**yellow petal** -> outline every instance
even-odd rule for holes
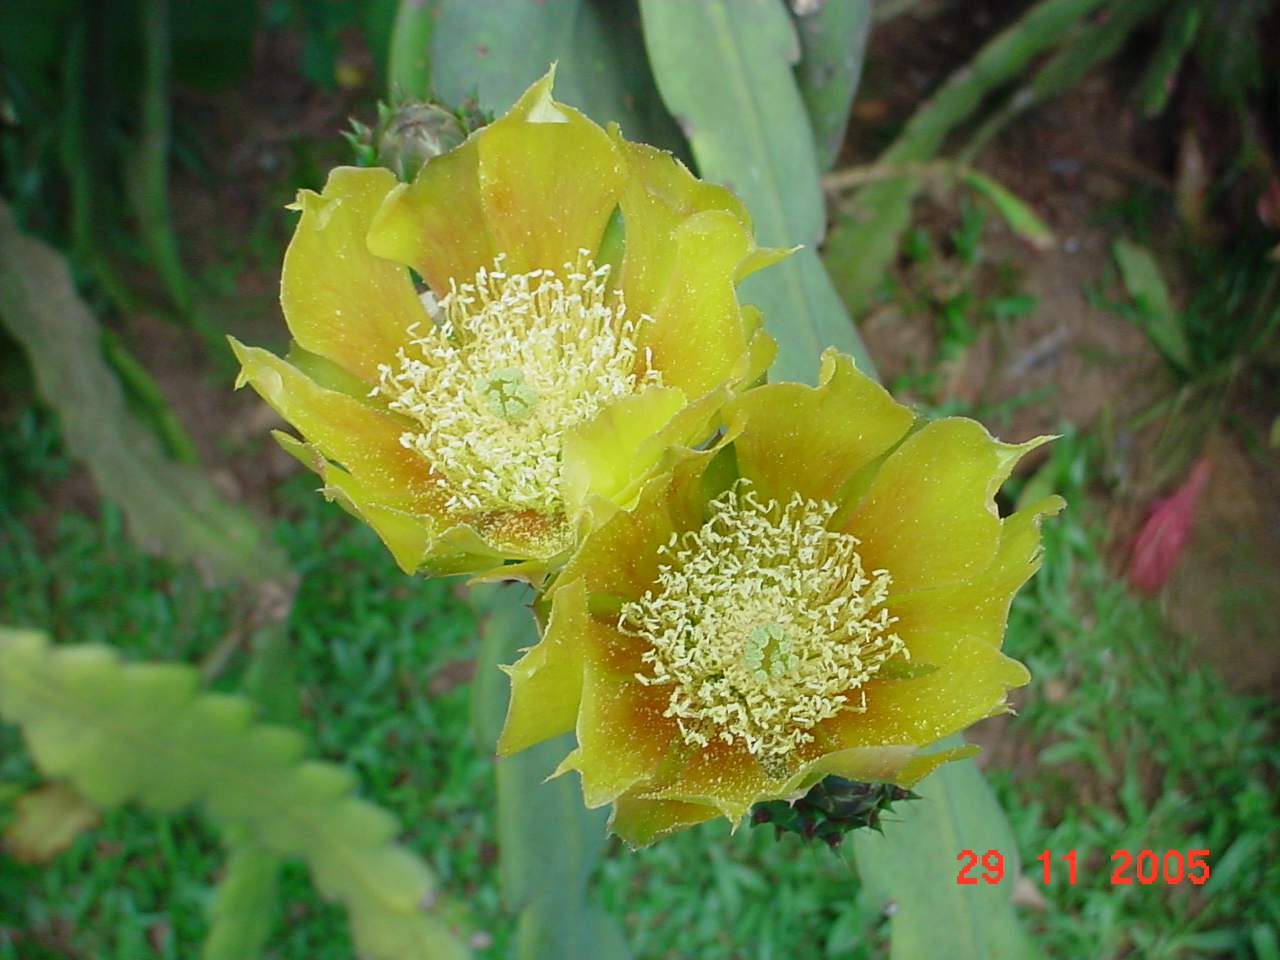
[[[781,780],[766,776],[756,758],[739,741],[729,745],[718,738],[695,752],[681,771],[668,784],[644,789],[641,795],[653,799],[679,800],[711,806],[734,822],[740,819],[760,797],[771,796],[781,784]]]
[[[654,319],[639,330],[639,345],[652,351],[653,365],[662,371],[664,384],[681,388],[691,397],[699,397],[725,380],[736,367],[748,347],[748,338],[734,283],[735,270],[754,245],[747,230],[735,215],[719,209],[698,213],[682,221],[672,234],[673,264],[661,294],[647,314]]]
[[[818,727],[831,743],[842,747],[902,744],[926,745],[965,728],[1000,709],[1008,690],[1026,683],[1030,676],[1023,665],[1003,655],[986,640],[966,639],[958,644],[951,659],[937,671],[921,678],[900,680],[873,680],[864,685],[867,708],[865,712],[845,711],[820,723]]]
[[[373,215],[396,183],[395,176],[386,169],[341,167],[332,170],[322,194],[302,190],[297,198],[303,214],[285,256],[281,284],[281,302],[292,336],[303,349],[331,360],[368,384],[378,383],[378,365],[388,363],[411,338],[409,327],[428,320],[407,269],[370,253],[365,241]]]
[[[910,788],[943,764],[952,761],[965,759],[976,755],[982,751],[977,744],[965,744],[961,746],[916,756],[906,763],[894,778],[892,782],[904,787]]]
[[[339,463],[359,481],[366,495],[382,504],[415,515],[443,515],[442,497],[435,484],[436,478],[423,458],[399,443],[403,428],[394,418],[347,395],[322,388],[285,361],[260,348],[247,347],[232,339],[232,346],[243,367],[239,383],[249,383],[283,417],[326,457]]]
[[[830,351],[824,356],[823,377],[819,388],[793,383],[771,384],[749,390],[726,405],[726,420],[743,419],[742,433],[733,441],[740,472],[755,484],[762,500],[775,499],[785,502],[794,490],[813,500],[835,500],[838,490],[853,473],[876,459],[904,436],[914,419],[914,414],[854,367],[852,358]]]
[[[916,749],[915,745],[899,745],[854,747],[822,753],[804,765],[778,792],[778,796],[766,799],[780,799],[813,785],[824,777],[831,775],[862,782],[896,782],[896,777],[913,757]]]
[[[604,522],[619,509],[633,509],[644,484],[656,473],[670,470],[678,460],[699,459],[692,450],[709,440],[719,425],[721,408],[729,393],[723,386],[686,405],[683,392],[672,388],[650,387],[638,395],[614,402],[592,420],[565,431],[562,447],[563,468],[562,491],[568,514],[579,519],[582,536]]]
[[[763,319],[761,311],[753,305],[743,303],[742,310],[748,336],[750,340],[747,354],[743,359],[743,366],[734,369],[731,378],[739,383],[744,388],[756,386],[763,383],[767,372],[775,360],[777,353],[777,341],[763,329]]]
[[[863,565],[869,571],[885,569],[892,575],[894,593],[952,584],[971,577],[990,566],[999,544],[1001,526],[992,497],[1019,457],[1046,438],[1015,446],[996,442],[978,422],[962,418],[948,418],[934,421],[906,439],[884,462],[866,493],[842,528],[860,539]]]
[[[1065,503],[1055,495],[1025,509],[1003,520],[999,549],[990,567],[972,579],[946,587],[890,595],[885,605],[897,619],[893,629],[906,644],[914,661],[933,664],[942,663],[952,656],[956,644],[965,639],[981,639],[999,648],[1003,639],[1009,608],[1014,594],[1039,567],[1039,520],[1061,510]]]
[[[621,155],[607,133],[575,109],[551,100],[554,70],[532,85],[507,114],[477,134],[480,191],[485,219],[497,248],[508,256],[504,268],[515,274],[541,269],[559,270],[578,259],[579,250],[585,249],[594,257],[627,180],[627,171]]]
[[[368,232],[368,249],[376,255],[415,268],[439,298],[449,293],[451,280],[458,283],[471,282],[481,268],[491,268],[498,250],[485,220],[479,185],[479,146],[477,133],[455,150],[434,158],[423,166],[411,184],[398,186],[390,192],[375,216]]]
[[[751,236],[751,221],[744,203],[724,187],[699,180],[672,154],[647,145],[626,141],[614,125],[609,132],[626,161],[630,176],[619,202],[625,228],[625,250],[621,273],[621,284],[628,307],[635,313],[653,315],[662,299],[676,263],[677,253],[673,240],[674,231],[688,217],[707,210],[719,210],[730,214],[742,224],[747,236]]]
[[[498,743],[498,755],[508,756],[551,737],[574,729],[582,696],[585,644],[605,641],[596,634],[602,629],[588,614],[586,588],[580,580],[560,585],[557,590],[550,620],[540,642],[528,650],[518,662],[505,669],[512,681],[511,698],[505,724]]]
[[[575,516],[590,495],[600,496],[615,502],[635,494],[635,489],[652,470],[666,446],[662,432],[685,406],[686,396],[677,388],[650,386],[638,394],[622,398],[608,405],[597,416],[566,431],[562,443],[562,493],[568,514]]]
[[[671,748],[677,732],[671,719],[663,716],[668,700],[660,690],[637,682],[633,673],[641,666],[638,655],[626,658],[629,662],[610,662],[611,656],[620,652],[617,648],[588,643],[581,705],[576,724],[578,747],[562,764],[559,773],[572,768],[580,771],[586,807],[593,808],[609,803],[641,781],[651,776]]]
[[[433,516],[414,514],[386,505],[373,495],[352,475],[331,463],[324,461],[319,472],[326,483],[321,492],[331,501],[336,501],[354,516],[369,525],[388,547],[399,567],[407,574],[414,574],[422,566],[437,529],[437,522]]]
[[[721,813],[715,807],[679,801],[645,799],[637,796],[625,795],[615,800],[609,824],[609,831],[620,837],[634,848],[648,846],[661,837],[686,827],[712,819]]]

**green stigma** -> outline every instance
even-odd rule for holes
[[[783,626],[775,621],[753,627],[749,634],[743,656],[744,664],[755,680],[761,683],[780,676],[794,669],[798,663],[798,657],[791,651],[792,645],[791,640]]]
[[[476,388],[484,397],[492,414],[508,422],[523,420],[533,412],[537,402],[537,397],[533,389],[526,383],[523,371],[518,368],[504,368],[476,377]]]

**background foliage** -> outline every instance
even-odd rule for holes
[[[1280,305],[1267,210],[1280,118],[1274,3],[1264,0],[1044,0],[1004,4],[966,62],[870,144],[843,140],[868,35],[915,3],[628,0],[322,1],[0,5],[0,192],[14,212],[0,235],[0,359],[6,383],[0,410],[0,620],[69,643],[106,642],[125,658],[195,664],[154,668],[90,655],[86,693],[59,701],[79,710],[141,682],[171,693],[176,716],[234,716],[215,738],[208,723],[151,729],[191,757],[252,758],[254,737],[276,740],[255,802],[227,807],[225,776],[173,766],[148,788],[146,766],[95,767],[125,740],[69,755],[71,714],[49,710],[70,661],[23,640],[2,647],[0,711],[27,726],[30,754],[14,725],[0,727],[0,957],[245,957],[439,956],[744,957],[1002,955],[1280,958],[1274,704],[1233,693],[1151,606],[1130,596],[1104,561],[1102,515],[1084,505],[1115,481],[1123,437],[1157,427],[1153,476],[1172,484],[1216,430],[1247,421],[1239,402],[1276,370]],[[975,166],[1003,129],[1109,65],[1162,137],[1170,178],[1116,209],[1115,287],[1094,297],[1146,333],[1167,363],[1173,388],[1131,422],[1072,427],[1025,491],[1063,491],[1078,508],[1046,532],[1046,568],[1016,603],[1007,644],[1036,674],[1017,728],[1024,759],[988,770],[1010,830],[975,778],[924,801],[910,819],[856,844],[861,883],[841,859],[768,836],[706,824],[635,855],[601,843],[601,818],[583,812],[571,780],[542,784],[551,752],[493,764],[489,750],[506,689],[489,666],[529,640],[527,617],[511,592],[472,596],[399,575],[377,543],[296,481],[261,484],[257,504],[276,518],[267,526],[197,464],[223,456],[180,415],[160,357],[129,318],[161,316],[227,389],[224,339],[246,271],[278,260],[285,226],[269,215],[211,257],[184,227],[188,184],[215,178],[201,97],[234,96],[267,44],[283,42],[299,100],[373,115],[368,90],[389,88],[495,112],[558,59],[557,96],[672,151],[747,199],[763,243],[806,247],[747,286],[782,342],[781,378],[810,379],[816,348],[831,342],[869,362],[850,319],[914,297],[937,315],[938,364],[894,384],[937,408],[1003,418],[1018,405],[972,411],[946,392],[949,371],[988,329],[1033,310],[1013,278],[993,294],[979,285],[992,221],[1040,249],[1060,240],[1020,196]],[[316,864],[318,845],[269,825],[310,802],[332,834],[364,822],[362,857],[390,857],[414,882],[362,900]],[[1110,885],[1110,850],[1210,848],[1214,878],[1201,887]],[[340,161],[333,125],[277,135],[271,195],[280,201]],[[967,899],[946,870],[966,817],[993,831],[963,842],[1012,847],[1008,882]],[[939,241],[914,221],[920,200],[962,187],[960,225]],[[1037,854],[1079,850],[1080,883],[1039,885]],[[325,766],[295,767],[302,741],[248,720],[250,697],[263,719],[307,730]],[[108,503],[87,512],[67,507],[78,475],[71,458],[86,462]],[[393,854],[391,819],[352,797],[338,762],[404,824]],[[368,912],[390,905],[434,946],[390,940],[395,925]],[[309,851],[317,886],[347,902],[353,927],[286,856]],[[156,721],[134,696],[99,719]],[[316,777],[267,810],[271,786],[298,781],[305,769]],[[14,680],[42,676],[46,694],[15,694]],[[201,797],[212,818],[168,808]],[[819,176],[851,155],[865,164]],[[151,803],[107,810],[128,794]],[[973,923],[938,922],[952,908]],[[934,885],[915,867],[933,858]],[[1173,242],[1152,230],[1173,221]]]

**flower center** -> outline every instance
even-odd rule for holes
[[[773,501],[762,505],[744,479],[709,504],[710,519],[698,530],[676,535],[658,551],[664,557],[656,586],[638,601],[624,604],[618,628],[651,644],[642,657],[649,670],[636,676],[643,684],[671,686],[667,716],[675,717],[685,741],[703,747],[717,737],[727,743],[742,742],[768,769],[780,775],[790,769],[785,757],[798,745],[813,740],[812,727],[842,710],[865,710],[865,696],[855,692],[893,656],[909,657],[904,643],[890,629],[895,620],[883,605],[892,579],[887,571],[864,572],[854,536],[826,529],[836,505],[804,499],[798,492],[784,507]]]
[[[636,345],[636,329],[649,318],[627,318],[621,294],[608,288],[608,265],[596,267],[585,250],[561,271],[541,270],[512,276],[502,271],[502,257],[468,283],[455,283],[435,308],[432,326],[397,355],[397,363],[381,366],[377,393],[387,397],[390,408],[411,418],[416,428],[405,432],[400,441],[426,458],[448,493],[447,506],[455,512],[522,511],[561,515],[561,439],[566,429],[592,418],[606,403],[662,380]]]
[[[491,412],[503,420],[514,421],[524,419],[532,413],[537,402],[537,395],[527,384],[522,370],[518,368],[505,368],[489,374],[482,374],[476,378],[476,390],[485,397]]]

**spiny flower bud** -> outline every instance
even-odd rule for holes
[[[379,102],[377,123],[372,127],[351,119],[351,130],[342,134],[352,144],[358,166],[389,168],[403,181],[411,181],[426,163],[455,149],[473,132],[487,124],[490,118],[469,105],[457,111],[451,110],[432,98],[423,100],[405,99],[393,104]]]
[[[833,775],[824,778],[803,795],[793,800],[774,800],[756,804],[751,811],[751,825],[772,824],[778,839],[785,832],[794,833],[807,840],[820,839],[834,851],[838,850],[845,836],[856,829],[868,828],[882,833],[880,818],[896,802],[919,799],[915,792],[890,783],[877,783],[854,781]]]

